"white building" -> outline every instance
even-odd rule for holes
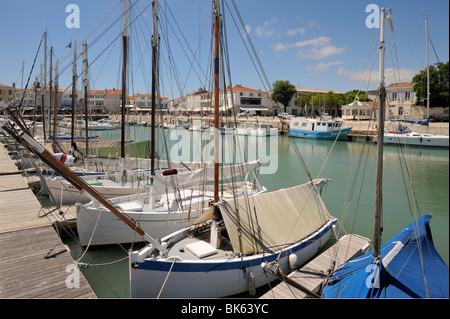
[[[408,82],[401,82],[403,83],[394,84],[386,87],[387,99],[386,119],[391,118],[395,119],[404,118],[423,118],[424,112],[424,108],[419,106],[414,105],[417,99],[413,90],[414,83]],[[375,101],[377,106],[379,98],[378,95],[378,90],[372,90],[368,92],[368,96],[371,100]]]

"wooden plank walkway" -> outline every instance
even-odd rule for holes
[[[291,273],[288,277],[294,280],[305,287],[314,292],[318,292],[321,284],[325,278],[328,269],[331,264],[332,260],[336,260],[336,267],[348,260],[363,254],[370,245],[370,240],[359,235],[353,234],[342,236],[339,241],[306,264],[301,268]],[[309,298],[306,294],[291,286],[284,282],[278,282],[280,283],[261,296],[260,299],[300,299]]]
[[[46,214],[33,193],[28,186],[26,178],[19,174],[17,175],[0,175],[0,298],[97,298],[81,272],[77,272],[72,266],[74,262],[69,252],[60,239],[52,225],[51,214]],[[3,144],[0,144],[0,172],[6,172],[17,171],[14,161],[10,158]]]

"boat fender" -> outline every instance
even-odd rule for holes
[[[163,176],[175,175],[178,172],[177,169],[168,169],[163,171]]]
[[[289,256],[289,264],[291,271],[295,270],[297,267],[297,255],[293,253],[292,252]]]
[[[250,295],[253,296],[256,294],[255,279],[253,272],[253,270],[250,270],[250,272],[248,276],[248,290]]]

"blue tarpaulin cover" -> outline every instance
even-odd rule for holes
[[[432,215],[425,215],[409,225],[387,242],[381,246],[381,262],[374,259],[372,251],[341,266],[334,274],[322,293],[323,298],[445,298],[449,298],[449,269],[436,250],[432,240],[429,224]],[[429,295],[427,295],[426,288],[428,287]]]

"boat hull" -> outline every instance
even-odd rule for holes
[[[76,204],[77,222],[77,228],[79,237],[80,245],[85,246],[89,245],[94,246],[110,245],[128,243],[144,242],[143,238],[121,220],[103,207],[88,207],[85,205]],[[175,211],[171,213],[145,210],[147,211],[125,211],[128,217],[139,223],[141,229],[155,238],[161,238],[169,234],[186,227],[189,221],[195,220],[201,213],[201,211]]]
[[[89,203],[92,199],[87,196],[86,192],[81,191],[66,181],[56,178],[46,178],[46,187],[58,204],[63,205],[73,205],[76,203]],[[124,185],[110,181],[110,182],[106,179],[93,180],[87,181],[90,185],[92,187],[103,196],[108,199],[116,197],[124,196],[140,192],[144,192],[148,189],[145,187],[138,187],[138,183],[128,183]]]
[[[314,131],[291,128],[289,130],[289,136],[303,138],[314,139],[331,140],[335,140],[336,138],[339,140],[347,140],[348,135],[351,130],[351,128],[343,128],[342,130],[326,131]]]
[[[389,133],[385,133],[384,138],[384,144],[401,145],[411,146],[434,147],[440,147],[449,148],[449,136],[439,135],[425,134],[409,133],[403,134]],[[373,141],[377,143],[377,136],[375,136]]]
[[[291,272],[289,264],[289,256],[294,253],[297,257],[297,267],[303,264],[320,250],[330,237],[333,232],[333,226],[338,221],[332,217],[328,222],[315,232],[302,240],[280,251],[252,256],[242,257],[230,256],[226,258],[207,260],[183,260],[179,257],[159,258],[148,258],[140,261],[137,252],[131,253],[130,258],[130,293],[132,298],[154,298],[158,297],[165,298],[216,298],[229,296],[248,291],[250,277],[254,282],[254,286],[258,288],[276,279],[273,275],[265,273],[261,265],[264,262],[271,262],[279,258],[278,262],[284,274]],[[166,239],[170,238],[173,234],[166,237]]]

